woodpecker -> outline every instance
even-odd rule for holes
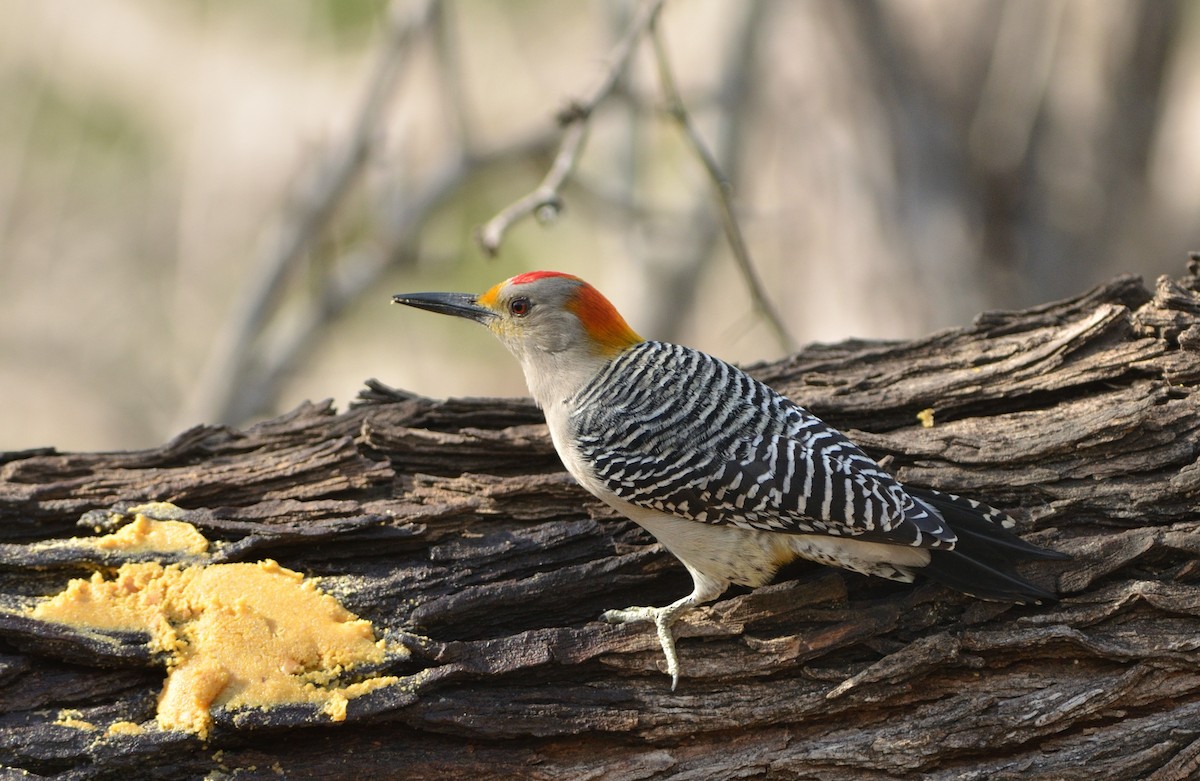
[[[1066,558],[1061,554],[1029,544],[1009,531],[1015,523],[1006,513],[976,501],[926,488],[902,485],[840,432],[768,386],[726,362],[686,346],[641,339],[601,293],[575,275],[540,270],[511,277],[479,295],[464,293],[395,294],[393,302],[473,320],[489,328],[519,361],[534,400],[544,412],[554,445],[566,468],[585,489],[648,531],[685,566],[694,581],[692,593],[664,607],[633,607],[605,612],[600,618],[609,623],[648,622],[655,624],[674,691],[682,672],[671,626],[690,609],[718,598],[732,583],[755,588],[769,583],[780,567],[798,558],[898,581],[913,582],[916,572],[978,598],[1024,604],[1054,599],[1056,595],[1018,576],[1011,565],[1018,560]]]

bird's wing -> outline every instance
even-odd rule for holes
[[[951,547],[956,537],[936,510],[913,496],[841,433],[748,375],[703,353],[677,347],[688,361],[644,360],[637,375],[639,385],[660,389],[639,394],[626,388],[602,407],[606,413],[576,415],[576,442],[595,477],[619,498],[638,506],[704,522],[786,532],[823,534],[926,547]],[[672,394],[670,382],[683,371],[697,392]]]
[[[748,528],[795,533],[813,533],[927,547],[952,546],[955,536],[938,513],[914,498],[864,454],[827,448],[817,451],[795,438],[775,436],[756,446],[744,442],[742,451],[731,456],[697,457],[689,463],[665,463],[641,453],[609,452],[598,475],[613,493],[634,505],[709,523],[728,523]]]

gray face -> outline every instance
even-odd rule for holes
[[[400,294],[393,296],[393,302],[473,320],[486,326],[519,358],[524,359],[534,353],[558,353],[582,343],[584,335],[582,326],[571,305],[581,282],[571,277],[550,276],[514,285],[511,280],[498,284],[480,296],[463,293],[426,293]]]
[[[487,325],[509,349],[521,359],[535,353],[559,353],[585,342],[582,325],[572,305],[581,283],[575,279],[563,277],[548,277],[520,284],[503,283],[488,300],[498,317]],[[487,293],[480,300],[487,298]]]

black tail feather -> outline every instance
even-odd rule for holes
[[[999,510],[964,498],[931,490],[906,487],[910,493],[940,513],[958,538],[954,550],[930,550],[931,562],[921,572],[931,579],[981,599],[1015,602],[1021,604],[1056,600],[1057,595],[1022,578],[1013,568],[1016,563],[1026,560],[1060,560],[1070,558],[1065,554],[1036,546],[1021,539],[1004,528],[1014,524],[1011,518]]]
[[[930,564],[920,571],[930,579],[979,599],[1027,604],[1057,601],[1057,594],[1027,581],[1004,564],[992,565],[956,551],[932,550]]]

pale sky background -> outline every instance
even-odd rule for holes
[[[675,339],[738,362],[779,358],[784,350],[754,313],[720,232],[707,179],[666,116],[648,45],[640,47],[624,87],[597,111],[577,175],[563,192],[567,209],[552,226],[522,223],[509,235],[498,260],[487,260],[471,240],[473,228],[538,183],[557,141],[554,114],[600,82],[636,3],[473,0],[443,3],[433,21],[418,25],[370,154],[326,228],[286,276],[261,328],[248,335],[260,363],[222,377],[214,357],[313,176],[345,143],[390,26],[387,3],[328,0],[0,0],[0,363],[0,451],[46,446],[72,451],[153,447],[194,423],[220,421],[213,386],[237,395],[261,384],[258,417],[331,396],[343,407],[369,377],[428,395],[525,395],[518,367],[482,328],[387,305],[392,292],[482,289],[514,273],[548,267],[578,273],[601,288],[644,336]],[[878,3],[670,0],[660,23],[683,98],[730,176],[739,218],[766,288],[798,342],[913,337],[968,322],[980,310],[1024,306],[1083,291],[1116,273],[1180,274],[1187,250],[1200,249],[1200,45],[1200,4],[1127,0],[884,0]],[[254,366],[273,361],[276,379],[256,384]],[[329,310],[330,296],[356,285],[363,290]],[[422,4],[399,2],[402,15]]]

